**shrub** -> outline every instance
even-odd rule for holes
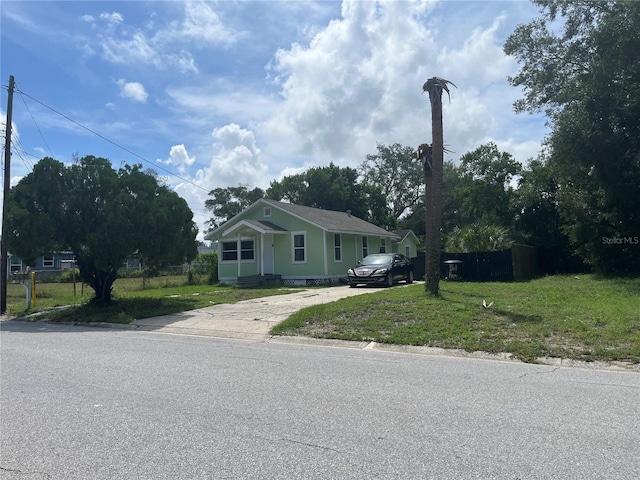
[[[206,282],[211,285],[218,283],[218,256],[216,252],[210,252],[212,253],[199,254],[193,262],[191,268],[190,275],[192,271],[194,276],[202,276],[206,277]]]

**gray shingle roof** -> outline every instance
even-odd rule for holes
[[[278,226],[270,222],[264,221],[245,219],[245,222],[255,226],[260,230],[267,232],[285,232],[285,230]]]
[[[399,238],[398,237],[398,241],[399,241],[405,238],[411,231],[410,229],[401,229],[399,230],[394,230],[393,233],[397,234]]]
[[[379,227],[359,218],[344,212],[333,211],[281,202],[269,199],[262,199],[262,201],[312,223],[328,231],[340,233],[351,233],[369,235],[385,236],[396,238],[396,234]]]

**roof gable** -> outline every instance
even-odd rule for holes
[[[412,237],[414,242],[418,244],[419,241],[412,229],[402,229],[400,230],[394,230],[393,233],[395,233],[398,237],[398,242],[403,242],[408,237]]]

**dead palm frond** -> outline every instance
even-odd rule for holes
[[[494,302],[492,301],[488,304],[487,305],[485,298],[484,300],[483,298],[482,303],[483,308],[491,308],[494,304]]]
[[[450,84],[457,88],[457,86],[452,82],[447,80],[440,77],[432,77],[426,81],[423,85],[423,93],[428,92],[431,98],[437,89],[445,90],[447,92],[450,102],[450,91],[447,84]]]

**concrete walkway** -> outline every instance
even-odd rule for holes
[[[131,325],[139,330],[167,333],[242,339],[256,341],[266,340],[270,328],[282,321],[295,312],[306,307],[335,301],[346,297],[382,291],[377,287],[367,287],[351,288],[347,286],[336,286],[327,288],[313,289],[289,294],[258,298],[239,302],[234,304],[224,304],[163,316],[135,320]]]

